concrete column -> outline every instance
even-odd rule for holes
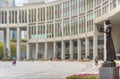
[[[7,34],[6,30],[6,28],[3,33],[5,34],[3,36],[4,40],[3,38],[4,45],[4,52],[5,50],[7,47],[7,42],[6,44],[7,41],[6,36],[7,36],[6,32]],[[4,59],[6,57],[5,54],[5,52],[2,53],[4,53],[3,56],[4,54]]]
[[[27,43],[27,60],[30,60],[30,45],[31,44]]]
[[[87,56],[89,55],[89,40],[86,36],[85,41],[85,48],[86,58],[87,60]]]
[[[88,31],[87,28],[87,21],[86,23],[87,17],[86,18],[87,14],[87,1],[89,0],[85,0],[85,6],[86,4],[85,9],[85,27],[82,28],[84,28],[86,35]]]
[[[110,4],[111,0],[108,0],[108,12],[110,12]]]
[[[7,40],[7,44],[6,42],[7,46],[6,46],[8,50],[8,56],[11,57],[11,53],[10,44],[10,29],[11,28],[7,27],[7,36],[6,34],[7,38],[6,36]]]
[[[81,58],[81,40],[79,39],[77,39],[77,47],[78,59],[79,61]]]
[[[61,24],[62,28],[61,31],[62,29],[62,38],[64,36],[63,25],[63,3],[61,4],[62,10],[62,20]]]
[[[53,31],[54,35],[53,33],[54,36],[53,36],[55,39],[55,14],[56,16],[55,11],[55,4],[54,6],[54,22],[53,20],[54,27]],[[54,57],[54,56],[53,55],[53,57]]]
[[[17,60],[20,60],[21,54],[21,39],[20,41],[21,37],[19,36],[21,36],[20,32],[21,34],[20,29],[21,28],[17,27]]]
[[[80,30],[78,29],[80,29],[79,26],[79,13],[80,9],[79,8],[80,4],[78,2],[77,6],[78,10],[77,8],[77,24],[78,30],[77,28],[78,33],[77,33],[79,37]]]
[[[47,55],[48,45],[46,41],[45,44],[45,52],[44,59],[47,60]]]
[[[70,6],[69,9],[69,14],[70,12],[69,18],[69,22],[70,34],[70,38],[72,34],[72,28],[71,30],[72,25],[71,27],[71,22],[72,18],[71,20],[72,15],[71,8]],[[71,0],[69,0],[69,5],[71,6]]]
[[[103,15],[103,11],[101,11],[101,15]],[[99,5],[102,5],[102,0],[101,0],[101,4]],[[103,6],[100,6],[101,10]]]
[[[6,43],[7,39],[6,41],[6,35],[7,37],[6,32],[6,28],[4,31],[4,36],[3,34],[4,38],[4,41],[3,39],[4,43],[4,49],[5,49],[7,44]]]
[[[56,47],[57,49],[56,45],[57,47],[55,40],[53,43],[53,58],[56,58]]]
[[[106,53],[107,55],[106,51],[107,53],[106,46],[106,33],[104,33],[104,60],[106,60]],[[106,25],[104,21],[104,28],[105,30],[107,26]]]
[[[47,7],[45,7],[45,33],[47,36]],[[47,40],[47,37],[46,38]]]
[[[27,59],[28,60],[30,60],[30,45],[27,40]],[[30,37],[29,30],[29,26],[27,26],[27,39],[28,41],[29,39],[29,35]],[[29,23],[29,11],[27,9],[27,23]]]
[[[98,48],[97,41],[98,43],[97,36],[98,35],[94,35],[93,38],[93,61],[97,55],[98,57]]]
[[[73,59],[73,41],[71,39],[69,42],[70,47],[69,45],[69,49],[70,53],[70,58]]]
[[[38,39],[38,29],[39,31],[38,26],[38,9],[36,7],[36,33],[35,38],[37,42]]]
[[[62,43],[61,50],[61,59],[64,60],[65,58],[65,45],[64,41],[60,42]]]
[[[9,20],[10,22],[9,17],[8,15],[11,15],[8,13],[10,13],[8,9],[7,11],[7,23],[9,26]]]
[[[38,41],[36,44],[36,50],[35,59],[38,59]]]
[[[116,0],[116,6],[118,6],[119,5],[118,0]]]

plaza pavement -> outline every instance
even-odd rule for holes
[[[17,62],[16,66],[12,66],[12,63],[10,62],[0,62],[0,79],[65,79],[67,76],[75,74],[82,74],[87,73],[98,74],[98,70],[99,66],[95,66],[94,63],[94,61],[87,62],[71,61],[34,61],[36,62],[28,61],[17,61]]]

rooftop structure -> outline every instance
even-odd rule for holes
[[[14,7],[15,5],[15,0],[0,0],[0,7]]]

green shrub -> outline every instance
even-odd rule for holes
[[[90,76],[84,75],[73,75],[66,78],[69,79],[99,79],[97,75],[88,75]]]
[[[9,58],[3,58],[2,61],[11,61],[11,59]]]
[[[12,42],[16,43],[16,39],[14,38],[9,41]]]
[[[21,39],[21,42],[27,42],[27,39]]]
[[[80,60],[80,62],[90,62],[92,60]]]
[[[2,59],[4,55],[4,45],[1,41],[0,43],[0,59]]]

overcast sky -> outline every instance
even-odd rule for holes
[[[29,1],[27,0],[15,0],[16,7],[17,6],[22,6],[24,4],[22,3],[27,3]],[[43,0],[49,2],[53,1],[55,0]]]
[[[24,4],[22,3],[27,3],[29,1],[27,0],[15,0],[16,7],[17,6],[22,6]]]

